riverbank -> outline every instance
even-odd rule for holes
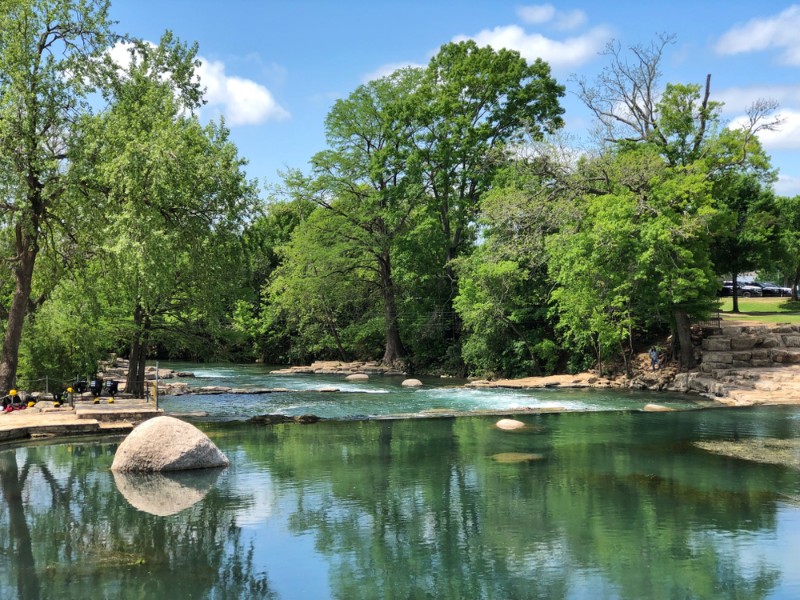
[[[128,433],[137,425],[147,419],[163,414],[163,410],[155,408],[154,404],[146,400],[136,399],[117,399],[112,403],[94,404],[93,401],[76,401],[74,407],[64,406],[56,407],[54,402],[45,400],[37,402],[33,407],[0,414],[0,445],[31,440],[81,436],[93,436],[118,434],[123,435]]]

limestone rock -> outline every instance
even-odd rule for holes
[[[350,375],[349,375],[345,378],[347,382],[348,381],[368,381],[369,379],[369,375],[365,373],[355,373]]]
[[[204,433],[190,424],[170,416],[160,416],[146,421],[136,427],[120,445],[116,453],[111,469],[117,471],[152,472],[189,470],[229,466],[229,460]]]
[[[535,453],[507,452],[495,454],[491,457],[494,461],[502,463],[518,463],[531,462],[541,460],[545,457],[541,454]]]
[[[513,430],[517,430],[521,429],[525,427],[524,423],[520,421],[512,419],[501,419],[496,423],[496,427],[500,429],[509,431]]]
[[[730,349],[734,351],[749,350],[756,346],[757,342],[757,338],[750,336],[739,336],[733,337],[730,341]]]
[[[644,406],[643,410],[646,412],[673,412],[675,409],[661,405],[651,403]]]
[[[421,381],[417,379],[407,379],[402,382],[402,386],[405,387],[420,387],[423,385]]]
[[[702,349],[707,352],[723,352],[731,350],[731,338],[720,336],[713,336],[702,340]]]

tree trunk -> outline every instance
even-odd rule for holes
[[[134,334],[131,343],[131,349],[129,359],[129,368],[126,380],[126,393],[132,394],[135,398],[143,398],[145,393],[145,372],[147,353],[147,345],[150,322],[149,318],[145,315],[144,310],[141,304],[137,304],[134,313]]]
[[[674,325],[674,333],[678,340],[679,360],[679,365],[681,370],[687,370],[695,367],[694,348],[691,339],[691,324],[685,311],[675,307],[673,311]]]
[[[385,337],[385,351],[382,363],[386,366],[404,366],[405,350],[401,340],[398,325],[395,292],[391,271],[391,264],[389,254],[385,254],[379,258],[380,266],[381,283],[384,299]]]
[[[38,599],[40,595],[40,583],[33,554],[30,530],[25,519],[22,484],[20,480],[15,452],[0,452],[0,483],[6,502],[5,509],[9,525],[10,547],[14,549],[8,555],[10,570],[16,576],[18,597],[22,599]]]
[[[21,231],[21,226],[17,224],[17,263],[14,269],[15,280],[15,287],[12,298],[11,306],[9,310],[6,329],[0,361],[0,390],[6,392],[16,386],[16,375],[18,364],[19,349],[26,313],[30,297],[34,267],[38,251],[37,241]]]
[[[732,313],[739,313],[738,294],[738,274],[735,272],[732,276]]]

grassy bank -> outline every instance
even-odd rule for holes
[[[790,298],[739,298],[739,313],[732,313],[733,298],[720,298],[721,308],[721,315],[724,321],[739,321],[770,324],[783,323],[800,323],[800,302],[792,302]]]

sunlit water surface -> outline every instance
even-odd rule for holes
[[[287,389],[292,391],[258,394],[194,394],[165,398],[160,405],[168,413],[207,413],[210,420],[241,419],[263,414],[281,414],[290,416],[312,414],[325,418],[343,419],[395,415],[412,415],[439,410],[462,411],[497,411],[533,409],[555,409],[571,411],[588,411],[630,409],[637,410],[653,402],[680,409],[693,408],[707,404],[695,397],[677,394],[635,393],[622,390],[571,390],[543,389],[537,390],[475,389],[465,388],[463,380],[436,378],[421,378],[425,385],[421,388],[406,388],[402,386],[403,377],[372,376],[368,382],[348,382],[342,375],[273,375],[271,367],[259,365],[196,365],[184,363],[162,363],[162,367],[194,372],[195,377],[179,379],[193,387],[218,386],[248,389]],[[316,392],[321,389],[337,389],[337,392]]]
[[[119,439],[26,446],[0,452],[0,598],[223,598],[340,599],[423,598],[664,599],[683,598],[800,598],[800,471],[793,467],[718,456],[694,446],[696,441],[800,440],[800,409],[792,407],[647,413],[635,410],[653,397],[548,391],[532,394],[447,390],[405,391],[392,381],[378,379],[365,387],[384,394],[309,394],[303,407],[276,404],[279,395],[165,399],[166,409],[209,411],[209,417],[196,421],[232,461],[225,471],[139,478],[115,477],[109,470]],[[427,408],[417,397],[436,398],[443,408],[462,405],[490,409],[491,402],[585,404],[591,412],[519,415],[528,427],[518,432],[500,431],[491,416],[402,420],[346,420],[264,426],[233,419],[232,413],[318,413],[352,397],[365,403],[339,414],[379,414],[381,396],[394,403],[385,414]],[[306,377],[303,386],[328,385],[332,382]],[[292,379],[281,379],[280,387],[294,387]]]

